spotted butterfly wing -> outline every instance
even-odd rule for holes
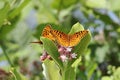
[[[72,47],[70,46],[75,46],[80,42],[83,37],[85,37],[88,32],[88,30],[84,30],[82,31],[74,33],[76,34],[70,35],[69,36],[69,43],[70,41],[69,46]]]
[[[51,27],[52,26],[49,25],[45,26],[45,27],[42,32],[42,36],[48,38],[49,38],[49,39],[54,41],[55,40],[54,36],[50,33],[51,29]]]

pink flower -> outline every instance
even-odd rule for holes
[[[66,51],[71,52],[72,51],[72,47],[68,47],[67,46]]]
[[[46,58],[45,56],[40,56],[40,61],[44,61]]]
[[[60,54],[60,58],[62,61],[63,62],[67,62],[65,61],[72,60],[74,58],[78,58],[76,56],[78,55],[76,54],[71,52],[73,48],[74,47],[66,47],[60,46],[58,47],[58,51]]]
[[[62,54],[61,53],[60,58],[62,61],[62,62],[66,62],[68,58],[67,57],[66,55]]]
[[[58,45],[58,51],[60,54],[59,53],[60,56],[59,57],[62,62],[67,62],[69,60],[73,60],[71,59],[77,58],[77,54],[73,53],[72,52],[73,47],[66,47]],[[51,56],[50,56],[45,50],[41,56],[40,55],[40,60],[43,61],[46,59],[52,60]]]
[[[45,51],[44,51],[42,55],[40,57],[40,61],[45,61],[43,60],[48,59],[52,60],[51,56]]]
[[[65,52],[65,47],[62,47],[62,46],[58,48],[58,52],[61,54],[64,54]]]
[[[70,55],[72,58],[77,58],[77,54],[73,53]]]

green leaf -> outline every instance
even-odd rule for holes
[[[81,60],[81,56],[77,59],[76,59],[72,65],[72,67],[77,67],[79,64]]]
[[[92,76],[97,67],[97,64],[93,62],[91,62],[87,68],[87,77],[89,80]]]
[[[45,60],[43,64],[42,64],[44,72],[43,70],[43,73],[46,78],[46,80],[61,80],[60,72],[60,68],[59,70],[58,66],[56,66],[55,62],[50,60]]]
[[[85,29],[83,27],[78,21],[77,23],[73,25],[69,33],[70,34],[74,34],[74,33]]]
[[[7,3],[5,3],[3,8],[1,9],[0,10],[0,27],[1,29],[1,25],[5,22],[3,21],[7,18],[7,14],[10,8],[10,5]]]
[[[76,77],[75,68],[71,67],[70,68],[64,71],[63,70],[64,79],[62,80],[76,80],[75,77]]]
[[[59,58],[59,53],[57,47],[54,43],[54,42],[50,40],[47,38],[41,37],[40,39],[43,43],[44,48],[52,58],[57,64],[60,68],[61,69],[63,69],[63,65],[61,60]]]
[[[8,25],[2,25],[1,29],[0,30],[0,40],[4,40],[6,37],[6,35],[16,27],[16,23],[18,20],[18,18],[16,18],[12,20],[16,20],[14,22],[14,24]]]

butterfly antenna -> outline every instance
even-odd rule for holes
[[[32,43],[43,44],[42,41],[37,41],[35,42],[29,42]]]

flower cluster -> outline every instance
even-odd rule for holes
[[[49,54],[45,51],[44,51],[42,55],[40,57],[40,61],[45,61],[43,60],[48,59],[52,60],[52,59]]]
[[[71,52],[73,48],[71,47],[66,47],[60,46],[58,47],[58,51],[60,54],[60,60],[61,58],[62,62],[67,62],[65,61],[72,60],[74,58],[76,58],[77,54]]]
[[[77,54],[73,53],[72,52],[73,47],[70,47],[58,46],[58,51],[60,54],[59,59],[63,62],[68,62],[66,61],[71,60],[77,57]],[[46,59],[50,59],[51,61],[51,58],[49,54],[45,51],[44,51],[42,55],[41,57],[40,55],[40,60],[43,61]]]

